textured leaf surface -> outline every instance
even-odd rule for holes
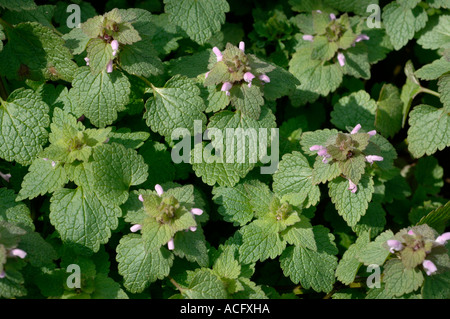
[[[225,286],[221,280],[213,271],[209,269],[202,268],[192,272],[188,275],[188,279],[189,283],[187,289],[183,289],[182,293],[186,298],[191,299],[223,299],[227,298],[227,294]]]
[[[423,48],[428,49],[436,50],[437,49],[446,48],[450,47],[450,15],[443,15],[439,16],[439,20],[437,24],[430,30],[425,31],[418,40],[418,44],[420,44]]]
[[[424,279],[423,274],[419,269],[415,268],[406,269],[400,259],[392,259],[385,264],[384,276],[385,288],[387,293],[392,296],[400,296],[412,292],[418,288],[422,284]]]
[[[370,240],[369,233],[367,232],[358,237],[357,241],[346,250],[341,259],[336,270],[336,276],[338,280],[347,285],[353,282],[359,268],[361,264],[357,258],[358,255],[364,247],[368,244]]]
[[[438,109],[434,107],[422,104],[414,107],[413,111],[410,114],[409,122],[410,126],[408,133],[408,148],[412,155],[417,158],[426,154],[430,155],[434,153],[438,150],[441,150],[450,145],[450,115],[446,112],[444,108]]]
[[[49,109],[48,105],[42,101],[40,97],[31,90],[23,89],[18,89],[11,94],[6,101],[0,101],[0,157],[10,161],[15,161],[24,165],[30,164],[32,161],[42,149],[42,145],[47,141],[48,134],[46,129],[50,124],[50,119],[48,115]]]
[[[72,83],[72,88],[69,92],[71,99],[74,104],[72,107],[77,116],[85,115],[96,127],[104,127],[114,122],[117,118],[117,113],[124,110],[129,100],[130,88],[130,84],[126,76],[120,72],[116,71],[107,74],[105,69],[100,73],[96,75],[91,73],[89,67],[81,67],[78,70]]]
[[[228,4],[225,0],[218,0],[214,1],[210,0],[183,0],[179,1],[175,0],[164,0],[165,6],[165,12],[169,14],[170,21],[175,23],[181,27],[187,33],[190,38],[200,44],[204,44],[211,36],[220,30],[221,26],[225,21],[225,13],[229,11],[230,8]]]

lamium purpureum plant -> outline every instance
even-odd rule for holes
[[[314,299],[450,299],[450,261],[450,197],[447,166],[450,137],[450,14],[448,1],[376,1],[294,0],[272,1],[200,0],[120,1],[101,3],[61,0],[44,4],[28,0],[14,1],[0,0],[0,299],[168,299],[187,305],[182,299],[291,299],[296,310],[300,301]],[[180,313],[179,305],[162,310]]]

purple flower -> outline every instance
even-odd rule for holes
[[[375,134],[377,133],[376,130],[372,130],[366,133],[369,134],[371,136],[377,135]]]
[[[396,251],[401,251],[403,249],[403,245],[400,241],[391,239],[393,240],[387,240],[387,245],[391,248],[388,250],[392,253],[394,253]]]
[[[1,272],[0,273],[0,279],[5,278],[6,274],[4,270]]]
[[[320,145],[314,145],[310,147],[310,151],[318,151],[318,153],[317,154],[322,157],[323,157],[322,162],[326,164],[327,162],[328,164],[328,158],[332,157],[331,156],[331,155],[327,153],[327,149],[324,146]]]
[[[415,236],[415,234],[413,230],[409,230],[407,233],[408,235]]]
[[[266,83],[270,83],[270,78],[265,74],[263,74],[258,77],[261,81],[262,81]]]
[[[373,164],[374,161],[383,161],[383,157],[375,155],[367,155],[369,156],[365,156],[366,161],[370,163],[371,164]]]
[[[318,151],[324,148],[322,145],[314,145],[309,148],[311,152],[312,151]]]
[[[113,71],[113,62],[111,59],[108,64],[106,69],[107,73],[112,73]]]
[[[209,75],[210,71],[209,71],[205,73],[205,80]]]
[[[315,36],[309,35],[303,35],[303,40],[308,41],[313,41],[314,37]]]
[[[174,241],[172,237],[168,242],[167,245],[168,245],[168,249],[170,250],[174,250]]]
[[[244,81],[246,81],[248,84],[249,82],[248,87],[251,87],[251,84],[252,80],[256,77],[250,72],[246,72],[243,77]]]
[[[220,50],[216,47],[215,47],[212,49],[217,58],[217,62],[218,62],[222,61],[223,57],[223,56]]]
[[[202,209],[197,208],[193,208],[192,207],[191,212],[193,215],[198,215],[196,216],[202,215],[203,211]]]
[[[113,40],[111,43],[111,46],[113,51],[112,55],[113,53],[113,56],[115,56],[119,47],[119,42],[117,40]]]
[[[330,13],[330,15],[329,16],[331,20],[336,20],[336,15],[334,13]]]
[[[133,232],[133,233],[138,231],[142,229],[142,225],[138,224],[136,224],[130,227],[130,231]]]
[[[355,184],[349,179],[349,184],[348,191],[349,189],[352,193],[356,193],[357,189],[357,185]]]
[[[193,232],[194,232],[198,229],[197,228],[196,226],[193,226],[189,227],[189,230]]]
[[[350,133],[350,134],[354,134],[359,133],[357,132],[361,129],[361,125],[359,124],[357,124]]]
[[[239,48],[244,54],[245,50],[245,44],[242,40],[239,44]]]
[[[337,56],[338,61],[341,67],[345,66],[346,60],[346,59],[343,53],[341,52],[339,52]]]
[[[437,271],[437,267],[436,266],[432,261],[425,259],[422,264],[423,267],[426,272],[427,275],[429,276],[433,274]]]
[[[17,249],[12,249],[9,253],[10,256],[13,256],[18,257],[22,259],[24,259],[26,257],[27,253],[24,251],[20,249],[16,248]]]
[[[162,187],[160,186],[162,185],[156,184],[155,187],[155,191],[157,192],[158,196],[161,196],[163,193],[164,192]]]
[[[221,92],[222,91],[226,92],[226,95],[229,96],[230,94],[229,90],[232,88],[232,84],[230,82],[227,82],[223,83],[223,84],[221,88]]]
[[[11,174],[5,174],[1,172],[0,173],[0,177],[2,177],[6,182],[10,182],[9,181],[11,177]]]
[[[87,66],[89,66],[90,59],[86,57],[84,59],[86,63]]]
[[[447,233],[444,233],[436,238],[435,243],[439,245],[445,245],[448,240],[450,240],[450,232],[445,232]]]
[[[355,43],[365,40],[369,40],[370,38],[370,37],[364,34],[361,34],[357,36],[353,44],[351,45],[355,46]]]
[[[141,193],[138,197],[139,201],[144,202],[143,196]]]

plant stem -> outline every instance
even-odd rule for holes
[[[171,277],[169,277],[170,282],[181,292],[185,291],[184,290],[184,288],[183,288]]]
[[[7,90],[4,84],[4,82],[3,77],[0,77],[0,99],[6,101],[8,97],[8,95],[9,95]]]
[[[440,98],[441,94],[440,96],[440,93],[437,92],[429,89],[427,88],[421,87],[420,91],[424,93],[427,93],[435,96],[439,98]]]

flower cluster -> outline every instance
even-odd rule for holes
[[[189,211],[195,219],[196,214],[198,216],[203,214],[203,210],[199,208],[193,208]],[[164,191],[161,185],[157,184],[156,186],[155,184],[155,190],[158,196],[160,197],[163,195]],[[142,229],[142,225],[138,224],[136,224],[132,226],[131,225],[130,230],[132,232],[136,232]],[[175,248],[174,243],[174,239],[172,238],[168,241],[167,245],[169,250],[173,250]],[[186,231],[190,230],[190,231],[194,232],[198,229],[197,228],[196,226],[192,226],[188,228],[190,229],[186,229]],[[139,201],[144,202],[144,199],[142,194],[141,193],[138,197]]]
[[[313,145],[308,149],[313,152],[317,151],[317,155],[322,156],[322,162],[326,164],[331,160],[343,161],[339,159],[334,158],[328,151],[327,146],[321,145]],[[378,155],[365,155],[365,161],[371,165],[375,162],[379,161],[383,161],[383,157]],[[348,189],[353,193],[357,193],[357,185],[348,177],[349,185]],[[350,131],[350,136],[359,133],[362,125],[358,124]],[[347,155],[344,161],[350,157],[353,156],[354,151],[353,146],[350,146],[350,150],[348,152],[349,155]],[[366,133],[370,137],[376,135],[376,130],[372,130]],[[344,147],[340,146],[341,150]]]
[[[16,248],[12,248],[14,249],[7,250],[7,257],[15,258],[16,257],[23,259],[26,257],[27,253],[21,249]],[[0,279],[5,277],[6,275],[5,269],[0,272]]]
[[[435,274],[439,270],[435,263],[431,260],[430,255],[433,248],[442,247],[450,240],[450,232],[443,233],[434,240],[432,240],[420,234],[420,231],[410,229],[404,234],[397,236],[397,239],[391,239],[386,242],[390,252],[394,254],[398,254],[403,263],[409,263],[410,255],[415,254],[420,257],[413,258],[419,261],[428,276]]]
[[[257,74],[253,71],[248,57],[245,53],[245,44],[242,40],[239,44],[239,49],[241,54],[237,55],[232,53],[232,48],[228,45],[224,52],[222,52],[216,46],[212,50],[216,57],[216,63],[222,63],[226,65],[226,69],[230,76],[225,76],[226,80],[222,82],[221,91],[225,92],[227,96],[230,96],[230,91],[235,83],[238,83],[244,81],[250,88],[254,79],[258,77],[262,84],[270,82],[270,78],[265,74]],[[207,79],[211,72],[210,70],[209,72],[205,73],[205,79]]]
[[[345,66],[346,62],[346,60],[345,56],[342,51],[337,51],[337,60],[339,64],[341,67]],[[368,40],[371,38],[365,34],[360,34],[356,36],[351,45],[352,46],[354,47],[356,43],[357,43],[364,40]],[[339,34],[344,34],[344,32],[341,32],[339,23],[331,28],[329,28],[335,31],[334,33]],[[315,36],[306,34],[302,36],[303,40],[312,42],[314,41],[314,37]],[[337,17],[334,13],[330,13],[329,15],[330,21],[334,22],[337,21]],[[323,13],[319,10],[316,10],[317,13]],[[333,41],[339,39],[332,39]]]

